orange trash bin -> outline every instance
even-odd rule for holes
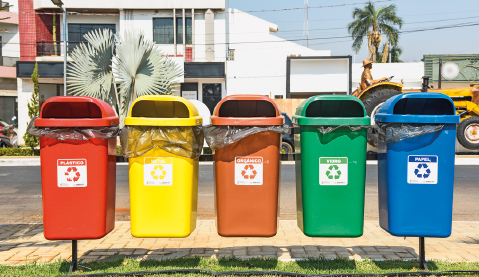
[[[277,234],[279,205],[280,165],[281,133],[268,131],[250,135],[240,140],[214,151],[215,156],[214,165],[216,224],[218,233],[222,236],[246,236],[269,237]],[[258,95],[233,95],[225,98],[218,103],[211,118],[212,125],[219,126],[235,126],[239,127],[283,125],[284,119],[276,103],[267,97]]]

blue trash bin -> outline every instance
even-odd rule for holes
[[[448,96],[439,93],[413,92],[398,95],[388,100],[383,104],[375,118],[376,124],[382,126],[379,137],[378,148],[378,178],[379,216],[380,226],[393,235],[398,236],[431,237],[447,237],[451,235],[453,200],[454,169],[456,130],[456,124],[460,122],[460,118],[456,113],[454,103]],[[411,130],[404,132],[404,128],[410,128],[414,131],[429,130],[429,133],[413,137],[407,137]],[[401,133],[406,136],[400,140]]]

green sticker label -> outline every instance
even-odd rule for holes
[[[348,185],[348,158],[344,157],[320,157],[319,170],[319,185]]]

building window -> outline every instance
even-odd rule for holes
[[[275,94],[274,99],[283,99],[283,95],[276,95]]]
[[[173,18],[154,18],[153,21],[153,41],[157,44],[173,44],[174,42],[174,33]]]
[[[177,18],[176,32],[177,36],[177,44],[183,44],[183,19],[184,18],[181,17]],[[192,18],[187,17],[185,18],[186,24],[186,44],[192,44]]]
[[[86,42],[84,35],[94,30],[98,30],[109,29],[113,31],[115,34],[116,30],[116,25],[114,24],[68,24],[68,45],[69,51],[73,50],[76,46],[82,42]]]
[[[218,83],[214,84],[202,84],[202,92],[203,90],[202,97],[203,102],[208,108],[212,114],[217,104],[221,101],[222,97],[222,84]]]
[[[229,53],[228,60],[230,61],[234,61],[235,59],[235,49],[229,49]]]

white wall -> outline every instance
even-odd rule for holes
[[[334,92],[349,93],[349,59],[345,58],[340,59],[291,59],[290,84],[290,91],[293,96],[295,92],[313,92],[317,93]]]
[[[18,0],[10,0],[5,2],[8,2],[11,7],[9,8],[9,12],[18,12]]]
[[[17,78],[18,100],[18,144],[24,144],[23,136],[26,131],[27,125],[30,121],[30,119],[28,116],[28,107],[27,105],[30,98],[34,89],[33,87],[33,83],[31,79],[25,79]]]
[[[2,54],[3,56],[14,57],[20,57],[19,46],[20,41],[20,37],[18,29],[18,25],[14,24],[12,24],[0,23],[0,30],[5,30],[5,32],[1,32],[0,35],[2,38]]]
[[[306,56],[330,56],[330,50],[314,50],[280,38],[269,32],[269,28],[277,28],[277,25],[261,19],[252,15],[235,10],[229,14],[229,24],[230,28],[229,35],[229,49],[235,49],[235,60],[227,62],[226,68],[227,72],[227,91],[228,95],[239,94],[249,94],[272,95],[270,96],[279,95],[286,96],[286,65],[287,57],[292,54]],[[256,41],[262,41],[262,43],[251,43]]]
[[[215,62],[226,61],[226,28],[225,23],[227,15],[225,13],[221,13],[219,14],[215,14],[214,17],[214,40],[215,46],[214,44],[215,58]]]
[[[121,34],[127,29],[139,29],[143,31],[147,39],[153,40],[153,18],[172,18],[173,10],[165,10],[157,10],[153,11],[149,10],[126,10],[120,11],[120,15],[119,19]],[[193,34],[195,44],[193,45],[195,61],[200,62],[205,61],[205,15],[196,13],[204,13],[206,10],[195,10],[194,21],[195,19],[195,30]],[[215,31],[215,61],[225,61],[225,21],[226,15],[222,13],[215,15],[214,27]],[[157,44],[167,55],[175,55],[175,44]],[[177,44],[176,55],[185,55],[183,44]],[[182,16],[182,9],[176,10],[177,18]],[[191,17],[191,15],[185,15],[186,18]]]
[[[178,66],[180,71],[183,72],[184,72],[184,57],[169,57],[169,59],[173,60]],[[184,82],[184,74],[182,74],[182,75],[176,78],[174,82],[176,83],[180,83]]]
[[[193,34],[194,39],[193,39],[195,43],[193,47],[194,55],[194,61],[198,62],[202,62],[206,61],[205,56],[205,52],[206,48],[205,43],[205,36],[206,32],[205,27],[205,15],[203,14],[195,14],[195,30]],[[205,12],[205,10],[200,10],[199,13],[201,13]],[[197,12],[195,9],[195,13]],[[215,37],[216,39],[216,35],[215,33]],[[215,24],[216,26],[216,21]]]
[[[141,0],[139,1],[123,0],[63,0],[63,2],[67,8],[84,9],[149,9],[182,8],[197,8],[199,9],[203,8],[225,9],[225,0],[180,0],[182,1],[174,0]],[[53,8],[57,7],[49,0],[34,0],[34,9]]]
[[[424,62],[412,62],[410,63],[374,63],[371,71],[374,79],[379,79],[383,77],[387,77],[394,76],[391,82],[401,83],[402,78],[404,81],[404,90],[409,89],[421,89],[422,79],[424,75]],[[361,75],[363,71],[362,63],[354,63],[352,66],[352,89],[353,91],[358,87],[361,80]]]
[[[20,57],[19,45],[20,42],[18,24],[2,23],[0,20],[0,30],[5,30],[0,33],[0,35],[2,38],[2,55],[10,57]],[[6,2],[8,2],[11,7],[9,8],[9,12],[18,13],[18,0],[10,0]],[[5,17],[0,14],[0,17]]]

